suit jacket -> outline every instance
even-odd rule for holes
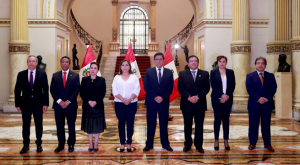
[[[275,95],[277,88],[276,80],[275,79],[274,74],[264,71],[264,78],[263,85],[262,87],[261,82],[258,74],[256,70],[253,72],[248,74],[246,80],[246,87],[249,95],[248,106],[248,110],[253,110],[260,109],[267,110],[271,111],[271,110],[275,109],[274,101],[273,100],[273,96]],[[264,97],[268,100],[266,103],[262,104],[258,103],[258,101],[260,97]]]
[[[88,77],[83,77],[82,79],[80,91],[80,95],[83,101],[83,105],[82,106],[83,110],[86,110],[91,108],[88,102],[91,100],[92,101],[96,101],[97,103],[95,107],[94,108],[103,110],[104,108],[103,98],[104,98],[106,90],[106,86],[105,79],[101,77],[96,76],[96,79],[93,80],[93,84],[90,76]]]
[[[219,99],[224,94],[223,92],[223,88],[221,76],[219,69],[214,69],[216,70],[211,70],[210,77],[211,84],[212,90],[211,97],[214,98]],[[235,78],[234,71],[230,69],[226,69],[227,86],[226,91],[226,95],[228,95],[230,99],[233,99],[233,93],[235,89]]]
[[[48,94],[49,89],[47,77],[46,72],[41,70],[36,70],[36,73],[34,81],[33,87],[31,87],[28,79],[28,69],[18,73],[17,79],[14,92],[15,94],[15,106],[27,109],[27,108],[38,109],[42,110],[43,105],[44,106],[49,106],[49,92]]]
[[[192,108],[193,107],[200,110],[206,111],[207,109],[207,105],[206,96],[208,93],[210,89],[209,77],[209,73],[206,71],[198,69],[195,82],[194,81],[192,74],[189,68],[188,70],[180,71],[179,73],[178,86],[178,90],[181,95],[181,99],[180,108],[182,110],[188,110]],[[188,97],[191,96],[195,96],[197,95],[199,99],[197,103],[194,104],[189,101],[188,102]]]
[[[171,94],[173,90],[173,84],[174,82],[173,77],[173,73],[170,69],[164,68],[163,75],[161,79],[161,83],[159,85],[158,81],[158,78],[156,70],[156,67],[151,68],[147,69],[144,78],[144,88],[146,92],[146,93],[145,105],[156,105],[154,106],[163,105],[169,105],[169,97]],[[163,101],[159,104],[153,99],[157,96],[161,96],[163,99]]]
[[[53,74],[53,75],[50,87],[50,91],[52,96],[54,100],[53,107],[53,109],[58,109],[62,107],[57,103],[58,98],[63,100],[61,101],[65,101],[69,100],[71,102],[67,107],[66,109],[72,109],[70,110],[76,109],[78,108],[77,99],[78,94],[80,89],[79,74],[76,73],[70,70],[69,71],[65,87],[63,85],[63,78],[62,71],[59,71]]]

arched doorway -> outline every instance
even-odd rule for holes
[[[130,6],[123,10],[123,11],[120,17],[120,50],[121,54],[125,54],[127,51],[128,47],[131,41],[135,55],[136,54],[147,54],[148,46],[148,27],[149,25],[148,16],[146,12],[142,7],[136,6]]]

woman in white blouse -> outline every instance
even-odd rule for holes
[[[140,86],[138,77],[132,72],[130,62],[127,60],[123,60],[120,64],[119,70],[119,74],[115,76],[112,84],[112,88],[113,94],[115,98],[114,100],[115,104],[115,109],[116,115],[119,121],[118,124],[119,134],[121,146],[120,148],[120,152],[124,152],[125,148],[126,139],[125,134],[125,122],[127,125],[127,152],[131,152],[131,148],[132,138],[134,130],[134,120],[137,109],[137,103],[138,99],[137,98],[139,94],[140,90]]]
[[[220,68],[211,71],[210,76],[212,90],[211,97],[215,120],[214,121],[214,127],[215,143],[214,148],[215,150],[219,150],[219,137],[220,127],[221,121],[223,124],[223,136],[224,140],[225,150],[230,150],[229,143],[228,145],[229,133],[229,119],[232,106],[233,102],[233,94],[235,87],[235,78],[234,71],[226,68],[227,62],[227,57],[223,56],[219,56],[217,57],[218,67]]]

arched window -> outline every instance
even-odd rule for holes
[[[131,41],[132,45],[135,54],[145,54],[147,53],[148,45],[148,16],[146,12],[142,7],[136,6],[128,6],[122,13],[120,19],[120,49],[121,53],[125,54]]]

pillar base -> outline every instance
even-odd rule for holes
[[[248,98],[244,98],[249,96],[241,97],[236,97],[234,96],[232,108],[232,112],[248,112],[247,105],[248,107]]]
[[[294,102],[293,108],[294,114],[294,120],[299,121],[300,121],[300,100],[296,100],[292,101]]]
[[[3,108],[3,112],[6,113],[21,113],[19,112],[18,112],[15,106],[15,103],[13,102],[8,101],[4,103]]]

